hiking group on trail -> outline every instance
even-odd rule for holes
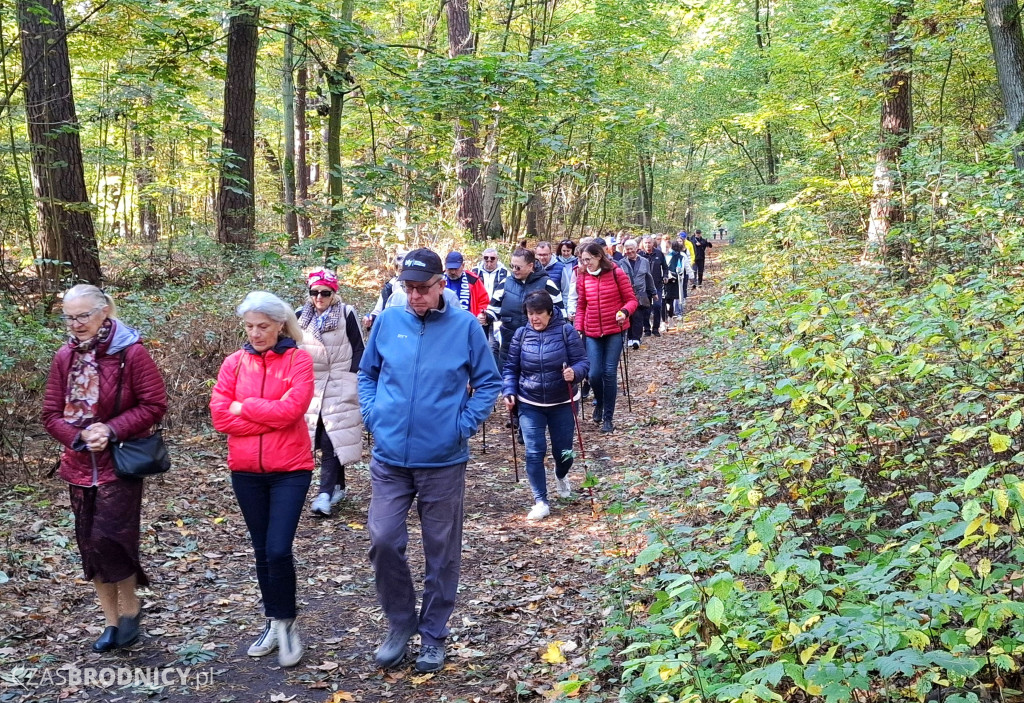
[[[372,311],[363,318],[340,298],[337,274],[321,267],[307,275],[308,297],[297,311],[271,292],[253,291],[236,307],[247,341],[222,363],[209,403],[214,429],[226,435],[231,483],[251,541],[266,621],[246,653],[255,658],[277,652],[281,667],[297,666],[304,652],[298,626],[294,540],[320,451],[319,482],[309,510],[325,517],[346,497],[345,466],[361,461],[363,428],[374,436],[369,465],[371,493],[367,522],[375,587],[389,628],[374,657],[379,666],[392,669],[405,659],[412,636],[421,636],[415,669],[423,673],[441,671],[459,582],[469,441],[495,409],[499,396],[525,450],[526,472],[534,500],[525,520],[538,521],[551,515],[545,458],[552,455],[557,496],[570,498],[574,432],[580,437],[582,406],[592,393],[592,419],[604,433],[614,433],[620,361],[647,336],[660,336],[684,310],[687,296],[703,283],[705,250],[713,245],[697,230],[694,235],[590,238],[515,247],[506,268],[494,247],[484,250],[479,266],[469,269],[461,252],[437,253],[427,248],[395,253],[395,274],[383,287]],[[135,588],[149,584],[138,557],[143,480],[123,475],[110,449],[152,436],[168,408],[165,385],[139,334],[118,319],[113,300],[96,286],[78,285],[64,292],[62,315],[70,336],[52,360],[43,407],[44,426],[64,446],[59,476],[68,483],[84,577],[93,582],[106,623],[102,634],[91,646],[96,653],[131,647],[140,637],[142,611]],[[420,605],[407,558],[408,512],[416,501],[425,565]]]

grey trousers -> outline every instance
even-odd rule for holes
[[[449,632],[447,624],[454,608],[460,574],[463,524],[466,462],[442,468],[410,469],[389,465],[372,458],[370,464],[372,495],[368,517],[368,527],[371,543],[369,557],[374,570],[378,598],[391,627],[405,631],[418,630],[423,644],[442,645]],[[406,554],[408,539],[407,515],[415,497],[420,518],[425,566],[422,606],[417,617],[415,590]]]

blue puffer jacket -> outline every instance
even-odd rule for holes
[[[539,405],[553,405],[569,402],[570,398],[568,385],[563,377],[563,365],[567,364],[573,368],[576,384],[586,377],[589,371],[589,364],[584,345],[578,333],[565,319],[559,310],[555,309],[549,325],[543,331],[537,331],[528,323],[516,331],[511,342],[508,356],[503,372],[503,396],[515,396],[523,402]]]
[[[500,380],[489,345],[479,322],[474,316],[452,304],[445,295],[440,309],[431,310],[422,318],[407,306],[387,308],[381,312],[373,327],[360,363],[358,378],[359,398],[365,427],[374,434],[373,456],[383,463],[411,469],[449,466],[469,460],[468,440],[491,412],[500,388]]]

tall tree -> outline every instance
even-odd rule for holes
[[[343,231],[344,212],[342,208],[344,183],[342,171],[341,152],[341,121],[345,98],[351,78],[348,67],[352,57],[352,47],[346,42],[342,42],[339,46],[334,66],[326,71],[326,76],[329,93],[329,107],[327,129],[328,192],[331,210],[330,219],[330,230],[336,241]],[[354,10],[354,0],[343,0],[341,10],[341,20],[345,23],[351,23]]]
[[[227,43],[227,73],[225,78],[222,141],[222,157],[217,198],[217,236],[220,243],[249,247],[254,244],[255,215],[255,109],[259,6],[246,0],[233,0]]]
[[[307,154],[307,96],[308,72],[305,48],[299,60],[296,78],[295,120],[296,138],[296,203],[300,210],[298,214],[298,237],[301,242],[311,236],[311,223],[306,211],[308,205],[309,169]]]
[[[887,238],[892,225],[903,222],[905,215],[902,205],[902,183],[899,177],[898,163],[909,140],[913,126],[911,82],[912,49],[905,25],[912,6],[911,0],[896,0],[888,20],[889,26],[885,49],[880,124],[880,142],[876,155],[867,243],[869,257],[885,257]]]
[[[1024,40],[1019,6],[1017,0],[985,0],[985,16],[995,61],[1007,127],[1013,133],[1024,131]],[[1014,149],[1015,168],[1024,169],[1024,147],[1019,146]]]
[[[282,71],[283,131],[284,147],[283,164],[283,184],[285,213],[284,217],[285,229],[291,245],[299,244],[299,232],[296,211],[295,144],[296,125],[295,120],[294,53],[294,38],[295,24],[286,27]]]
[[[476,237],[484,236],[484,218],[482,185],[480,177],[480,152],[477,142],[479,127],[478,120],[471,118],[463,118],[457,114],[454,125],[454,154],[458,184],[456,192],[456,216],[459,224]],[[475,39],[470,30],[468,0],[448,0],[446,7],[450,56],[453,58],[475,54]]]
[[[69,263],[72,277],[100,286],[102,277],[98,248],[85,182],[78,123],[72,88],[65,15],[60,0],[19,0],[17,5],[20,34],[28,133],[32,148],[32,174],[41,238],[41,255],[44,260],[43,275],[56,284],[65,262]]]

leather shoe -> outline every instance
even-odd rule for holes
[[[117,647],[118,627],[114,626],[107,626],[101,635],[92,645],[92,650],[99,653],[110,651]]]
[[[140,631],[141,609],[140,612],[133,616],[120,616],[117,629],[116,643],[117,647],[122,648],[131,646],[139,639]]]
[[[594,409],[592,417],[593,422],[598,423],[602,422],[603,412],[603,408],[600,406],[594,406]]]

